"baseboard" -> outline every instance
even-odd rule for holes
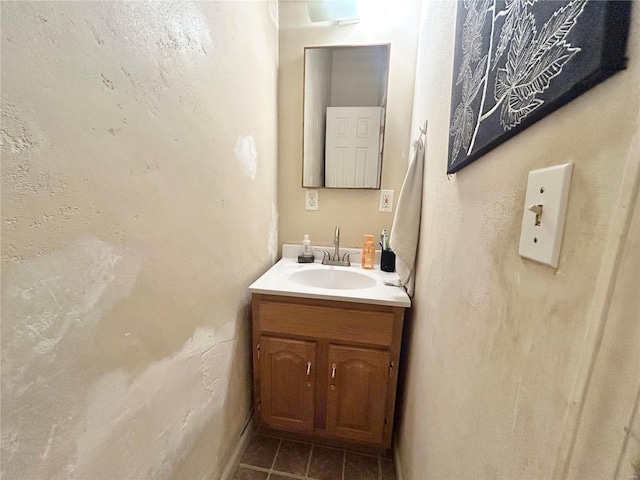
[[[399,452],[398,445],[396,441],[394,441],[393,444],[393,454],[394,464],[396,476],[396,480],[403,480],[402,468],[401,465]]]
[[[231,455],[221,475],[220,480],[231,480],[236,470],[242,456],[253,433],[254,428],[253,426],[252,415],[250,415],[239,438],[238,442]]]

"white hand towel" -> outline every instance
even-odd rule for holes
[[[419,235],[422,201],[424,165],[425,145],[422,139],[424,133],[426,142],[426,123],[425,131],[421,133],[420,138],[412,143],[415,150],[413,158],[406,174],[398,200],[390,237],[390,245],[396,256],[396,270],[399,277],[399,284],[407,289],[407,293],[412,297],[414,292],[415,272],[415,264]]]

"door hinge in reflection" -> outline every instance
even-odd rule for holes
[[[388,427],[388,421],[385,417],[384,422],[384,430],[386,431]]]
[[[395,365],[393,361],[390,363],[389,370],[389,377],[393,377],[393,373],[394,367]]]
[[[260,358],[260,347],[261,349],[259,342],[257,345],[257,357],[259,361]]]
[[[260,412],[261,412],[261,402],[262,401],[258,400],[257,405],[257,411]]]

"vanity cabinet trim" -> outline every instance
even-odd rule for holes
[[[294,334],[309,337],[329,339],[374,345],[387,346],[391,344],[393,333],[394,317],[393,313],[383,313],[372,311],[356,311],[338,308],[331,308],[274,302],[264,302],[261,307],[259,331],[277,334]]]

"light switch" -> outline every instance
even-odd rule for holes
[[[519,255],[525,258],[557,268],[562,240],[573,164],[569,163],[532,171],[529,173],[525,201],[519,248]]]

